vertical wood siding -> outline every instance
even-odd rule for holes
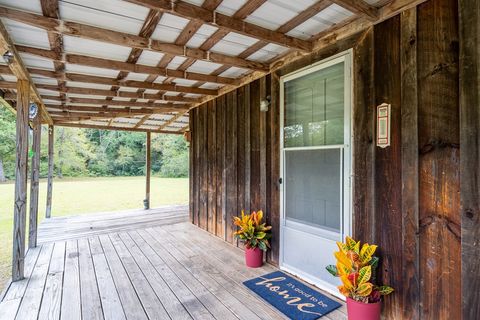
[[[460,0],[459,3],[460,65],[459,71],[460,75],[460,143],[462,147],[460,151],[461,195],[462,281],[462,303],[463,319],[480,319],[480,313],[480,266],[479,260],[480,254],[480,143],[480,70],[479,66],[480,48],[480,1]]]
[[[461,319],[461,305],[460,301],[461,291],[459,271],[457,267],[461,264],[461,252],[459,167],[460,163],[459,152],[459,127],[458,20],[457,1],[440,0],[427,2],[419,7],[417,11],[419,99],[418,119],[419,123],[419,173],[420,265],[421,293],[420,300],[423,306],[421,314],[421,318],[446,319]]]
[[[353,235],[360,240],[377,243],[381,257],[380,279],[397,290],[385,300],[383,315],[388,319],[461,319],[461,299],[460,164],[459,149],[460,141],[458,47],[458,9],[456,0],[439,0],[427,2],[379,24],[370,29],[284,67],[266,78],[253,82],[191,112],[193,177],[191,213],[194,223],[235,245],[239,245],[233,238],[232,218],[243,210],[265,210],[268,223],[273,226],[272,248],[266,258],[275,265],[279,262],[280,187],[280,126],[279,77],[353,47],[353,77],[354,81],[353,108]],[[375,147],[375,107],[384,102],[392,104],[392,139],[390,147],[383,149]],[[267,96],[271,96],[271,105],[268,112],[260,112],[259,103]]]
[[[278,210],[271,214],[270,208],[271,201],[267,199],[267,163],[271,162],[271,153],[267,154],[267,141],[272,141],[267,128],[278,131],[278,126],[267,125],[267,119],[270,119],[270,113],[260,112],[260,100],[269,95],[270,89],[265,87],[271,83],[264,78],[247,85],[191,111],[190,121],[192,134],[190,168],[193,183],[190,192],[193,223],[235,245],[239,245],[233,235],[235,229],[232,223],[234,216],[240,215],[241,211],[260,210],[265,211],[267,220],[278,219]]]

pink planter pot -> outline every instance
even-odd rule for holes
[[[245,256],[246,264],[248,267],[255,268],[261,267],[263,264],[263,252],[261,249],[257,248],[247,248],[246,246],[245,251]]]
[[[381,310],[381,302],[373,303],[369,303],[369,304],[358,302],[350,298],[347,298],[347,306],[348,320],[380,320]]]

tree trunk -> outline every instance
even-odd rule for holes
[[[0,158],[0,182],[5,182],[6,180],[4,169],[3,160],[4,159]]]

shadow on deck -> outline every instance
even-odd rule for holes
[[[241,282],[277,269],[269,265],[255,270],[244,267],[243,252],[187,222],[187,207],[180,206],[155,209],[60,218],[53,218],[41,224],[39,230],[39,246],[28,251],[25,260],[25,279],[11,284],[0,299],[0,319],[92,319],[218,319],[222,320],[235,319],[255,320],[264,319],[286,319],[283,315],[246,288]],[[346,319],[344,306],[324,317],[324,319]]]

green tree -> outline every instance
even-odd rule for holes
[[[61,127],[55,127],[55,152],[56,150],[55,159],[55,168],[58,177],[69,176],[83,176],[88,174],[87,168],[89,161],[95,158],[95,154],[83,130],[82,129]]]
[[[188,177],[189,168],[189,159],[188,146],[183,136],[175,135],[158,135],[154,137],[152,144],[152,153],[159,153],[160,175],[164,177]]]
[[[130,132],[60,127],[55,127],[54,156],[55,174],[60,177],[83,176],[136,176],[145,174],[145,168],[146,134],[141,132]],[[178,135],[152,134],[152,172],[163,177],[188,177],[188,147],[183,137]],[[4,109],[0,111],[0,181],[14,178],[15,154],[15,117],[9,110]],[[40,176],[46,177],[48,169],[48,138],[47,127],[43,126],[41,149]]]
[[[10,111],[0,106],[0,182],[4,182],[8,178],[12,178],[14,175],[15,149],[16,138],[15,117]]]

